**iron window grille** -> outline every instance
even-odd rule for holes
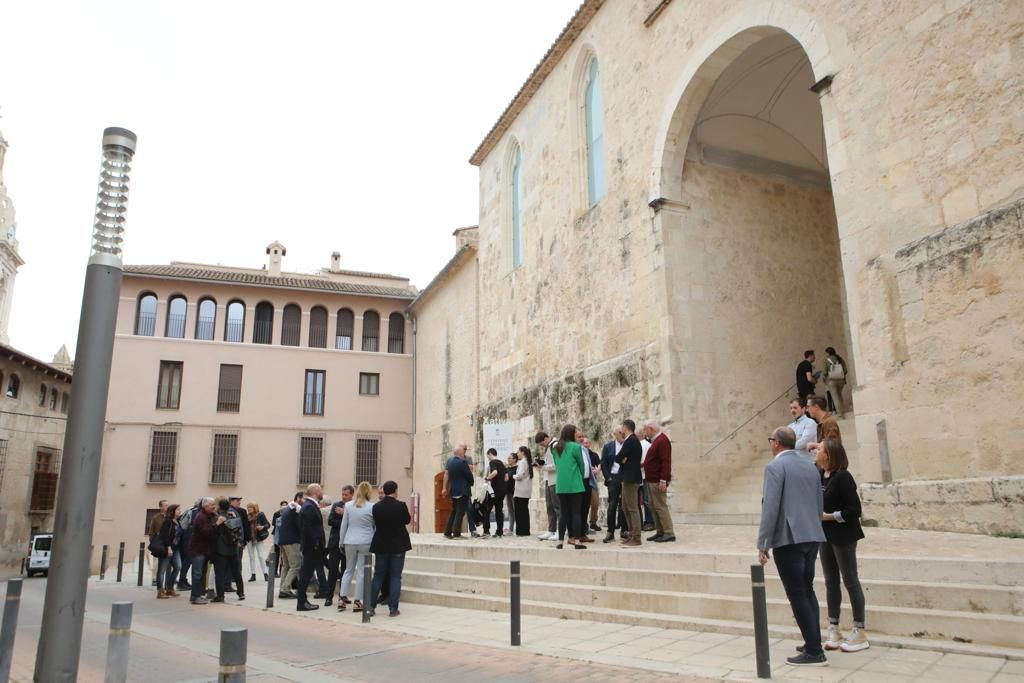
[[[322,482],[324,435],[301,435],[298,465],[298,485],[307,485]]]
[[[36,451],[29,511],[35,513],[46,513],[54,510],[59,478],[60,450],[41,448]]]
[[[148,483],[174,483],[176,475],[176,460],[178,440],[178,432],[167,430],[154,430],[151,435],[151,441],[148,474]]]
[[[238,444],[239,437],[237,433],[214,433],[213,437],[210,480],[210,484],[232,484],[236,483]]]
[[[361,482],[366,481],[375,487],[379,484],[380,446],[380,436],[374,435],[359,435],[356,439],[355,482]]]

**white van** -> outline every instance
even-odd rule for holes
[[[47,576],[50,565],[50,558],[53,535],[52,533],[42,533],[34,536],[30,545],[30,551],[26,571],[27,576],[32,578],[37,572]]]

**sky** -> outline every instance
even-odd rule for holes
[[[455,252],[452,230],[478,222],[478,170],[467,161],[572,15],[581,0],[441,0],[242,2],[22,2],[5,3],[0,40],[0,130],[9,143],[3,178],[15,207],[22,266],[17,277],[9,334],[16,349],[48,361],[63,343],[74,354],[85,269],[90,249],[103,128],[120,125],[137,133],[124,247],[126,264],[162,264],[174,260],[252,267],[265,263],[265,246],[277,239],[287,247],[284,269],[309,273],[329,265],[331,251],[341,252],[343,268],[400,274],[422,289]]]

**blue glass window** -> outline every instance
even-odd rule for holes
[[[589,206],[593,207],[605,196],[606,184],[605,180],[603,126],[600,87],[598,75],[598,64],[596,59],[592,59],[590,63],[587,84],[585,94],[585,109],[586,131],[588,188]]]
[[[514,153],[512,167],[511,188],[513,267],[517,267],[522,264],[523,256],[523,247],[521,225],[521,153],[517,144]]]

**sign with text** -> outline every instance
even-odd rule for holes
[[[483,447],[484,451],[483,460],[486,464],[486,453],[488,449],[493,448],[497,451],[499,457],[504,461],[515,448],[513,445],[513,432],[511,423],[485,423],[483,426]]]

